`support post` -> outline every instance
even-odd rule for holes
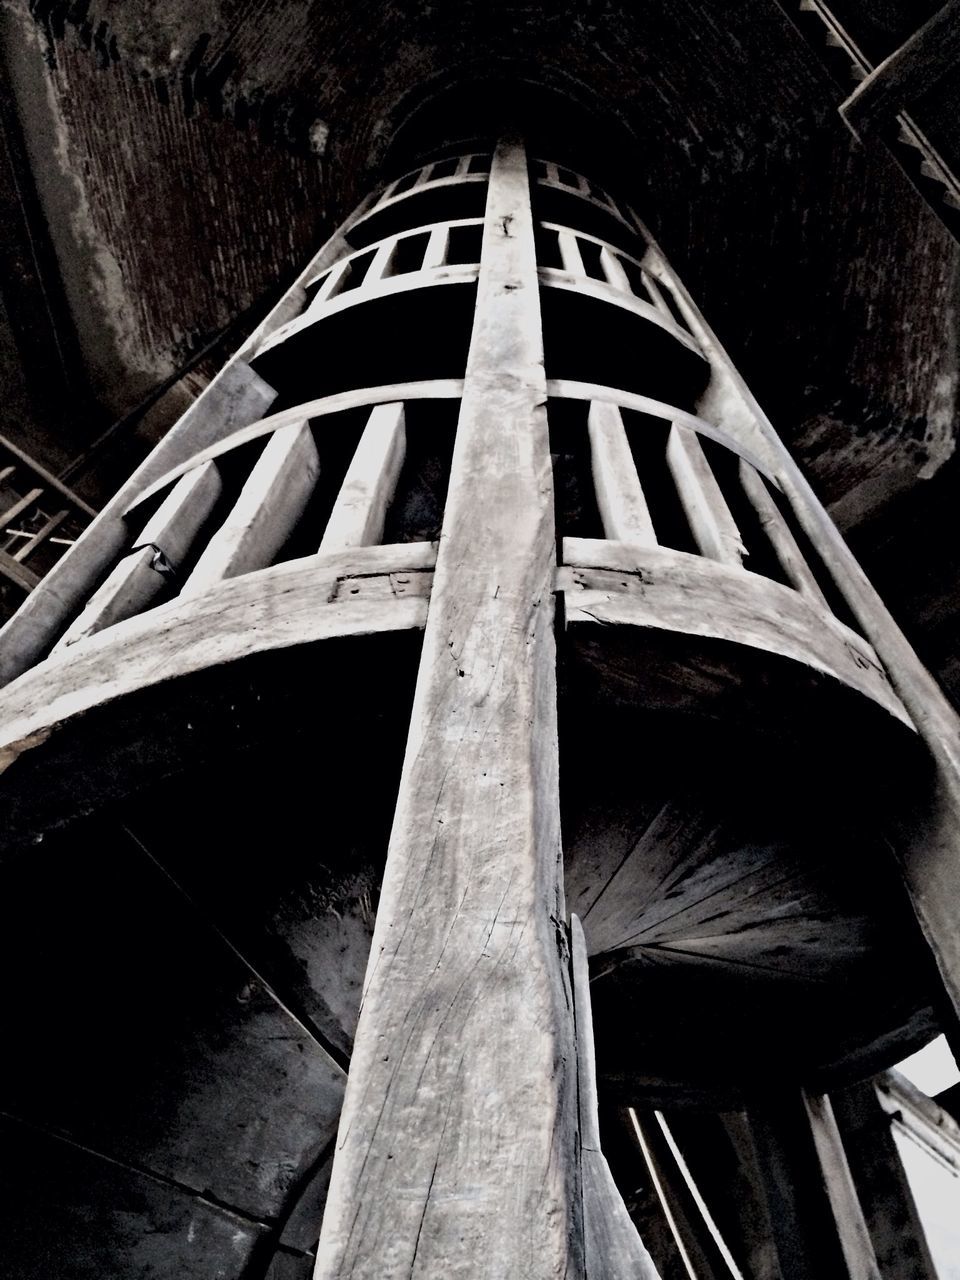
[[[552,585],[555,539],[537,272],[525,154],[518,143],[504,142],[495,151],[490,174],[476,310],[444,521],[402,776],[318,1255],[316,1279],[423,1277],[576,1280],[583,1275],[578,1155],[575,1044],[562,900]]]

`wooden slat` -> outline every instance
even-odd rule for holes
[[[455,178],[460,178],[468,175],[470,164],[473,158],[471,154],[459,158],[454,175]]]
[[[789,582],[812,602],[829,611],[829,605],[802,554],[790,529],[776,505],[759,473],[742,458],[739,465],[740,480]]]
[[[0,550],[0,573],[25,591],[31,591],[41,582],[39,576],[16,560],[6,552]]]
[[[49,472],[5,436],[0,435],[0,446],[2,450],[16,458],[26,469],[43,482],[43,487],[56,490],[74,508],[92,518],[98,513],[69,487]]]
[[[118,563],[56,646],[54,652],[144,611],[166,586],[177,581],[177,572],[197,533],[212,510],[222,489],[216,465],[210,460],[182,477],[144,527],[131,552]]]
[[[586,1270],[589,1280],[660,1280],[657,1271],[630,1217],[600,1145],[599,1108],[587,951],[582,927],[576,915],[572,915],[570,924],[572,979],[576,1028],[579,1112],[583,1190],[583,1223]]]
[[[677,487],[680,500],[689,521],[692,533],[702,554],[721,563],[739,566],[745,553],[739,530],[706,459],[696,433],[675,422],[671,427],[667,450],[667,462]]]
[[[544,162],[546,180],[552,184],[561,185],[559,175],[558,167],[555,163],[549,162]]]
[[[306,314],[320,308],[329,300],[338,294],[344,285],[351,269],[351,259],[347,258],[335,264],[329,271],[327,277],[315,294],[306,310]]]
[[[321,543],[321,552],[378,543],[381,537],[387,508],[393,496],[405,454],[404,408],[402,402],[376,406],[371,413],[336,500]]]
[[[42,545],[59,526],[69,517],[70,513],[69,509],[62,509],[47,519],[40,529],[29,538],[13,555],[13,559],[19,562],[25,561],[38,547]]]
[[[572,275],[583,277],[587,275],[575,233],[564,230],[558,232],[559,248],[564,271]]]
[[[34,488],[20,498],[8,508],[0,514],[0,531],[5,530],[8,525],[37,501],[45,491],[41,488]]]
[[[442,225],[434,226],[431,230],[421,266],[422,270],[434,269],[445,265],[448,251],[450,228],[448,223]]]
[[[803,1092],[803,1100],[823,1178],[824,1185],[836,1225],[837,1239],[843,1254],[849,1280],[882,1280],[874,1248],[851,1173],[829,1097]]]
[[[618,257],[606,247],[602,247],[600,253],[600,265],[607,283],[613,287],[630,294],[634,293],[628,276]]]
[[[658,546],[656,536],[619,409],[615,404],[596,402],[590,405],[588,420],[592,472],[597,501],[605,534],[610,539],[647,546]]]
[[[317,1261],[316,1280],[409,1275],[464,1277],[478,1274],[539,1280],[583,1276],[577,1138],[575,1044],[562,924],[553,591],[555,536],[537,271],[525,156],[519,143],[500,143],[491,165],[476,309],[442,531],[398,798]]]
[[[397,238],[393,237],[378,246],[367,270],[359,287],[359,292],[365,292],[376,288],[382,281],[390,276],[393,264],[397,251]]]
[[[267,566],[284,543],[299,519],[313,491],[319,470],[317,452],[308,423],[294,423],[273,434],[246,482],[232,511],[203,552],[183,591],[189,594],[204,590],[222,580]]]

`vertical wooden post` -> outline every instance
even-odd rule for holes
[[[448,495],[402,777],[318,1255],[316,1279],[419,1277],[572,1280],[583,1275],[578,1156],[575,1045],[562,904],[552,583],[555,539],[537,272],[525,154],[517,142],[500,143],[491,166],[476,310]]]

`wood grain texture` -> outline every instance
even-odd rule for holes
[[[814,575],[807,564],[786,521],[778,509],[761,476],[749,463],[741,458],[739,466],[739,473],[742,486],[756,513],[761,526],[772,546],[779,562],[791,584],[814,604],[829,612],[829,606]]]
[[[318,1256],[317,1279],[423,1277],[558,1280],[583,1276],[576,1141],[575,1053],[560,874],[556,707],[551,592],[554,556],[553,506],[534,243],[525,160],[520,145],[505,143],[496,150],[490,181],[476,313],[441,541],[407,749]]]
[[[60,722],[86,710],[144,687],[267,650],[308,643],[328,637],[422,627],[427,609],[422,595],[377,594],[375,599],[356,599],[348,592],[338,599],[338,581],[411,566],[414,573],[433,557],[432,548],[417,543],[387,548],[370,548],[339,555],[310,557],[226,581],[219,588],[185,600],[177,599],[143,617],[133,618],[78,643],[14,681],[0,696],[0,767],[5,768],[23,751],[46,739]]]
[[[319,458],[309,425],[304,421],[281,428],[271,436],[245,483],[237,500],[226,519],[207,544],[181,593],[188,596],[206,590],[226,578],[234,577],[268,566],[297,524],[312,494],[319,472]]]
[[[659,1280],[659,1275],[630,1217],[600,1145],[599,1108],[586,942],[579,919],[573,914],[570,921],[572,978],[576,1026],[583,1207],[584,1248],[587,1280]]]
[[[657,546],[657,539],[619,409],[615,405],[599,402],[591,405],[588,416],[588,433],[591,451],[591,467],[598,506],[606,536],[613,540],[648,546]]]
[[[377,543],[382,535],[387,508],[393,496],[405,455],[404,409],[402,402],[378,405],[372,410],[342,484],[322,539],[320,551],[332,551]]]
[[[566,592],[567,626],[595,623],[657,628],[728,641],[788,657],[835,677],[873,700],[906,725],[911,722],[868,643],[830,615],[813,609],[810,603],[790,588],[736,568],[664,548],[637,548],[594,540],[564,539],[564,558],[571,567],[558,570],[557,585]],[[610,568],[573,568],[588,561]]]
[[[883,1280],[846,1156],[829,1096],[803,1091],[803,1100],[822,1173],[824,1185],[836,1225],[837,1236],[844,1258],[849,1280]]]
[[[738,566],[746,553],[739,530],[704,454],[696,434],[679,423],[671,425],[667,449],[667,462],[696,542],[702,554],[721,563]]]

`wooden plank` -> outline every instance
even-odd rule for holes
[[[7,526],[32,505],[41,497],[44,491],[42,488],[34,488],[21,497],[8,508],[0,514],[0,531],[6,530]]]
[[[739,471],[741,484],[757,515],[763,530],[768,538],[783,569],[791,584],[812,602],[830,613],[830,607],[802,554],[790,529],[776,505],[759,473],[741,457]]]
[[[47,540],[50,536],[72,513],[68,509],[63,509],[50,516],[37,532],[33,534],[30,538],[13,553],[13,558],[22,563],[40,546]]]
[[[210,461],[183,475],[135,540],[132,550],[117,564],[55,647],[55,653],[83,638],[143,611],[170,584],[177,581],[178,570],[198,531],[211,512],[221,492],[221,482],[214,462]]]
[[[576,915],[571,915],[571,962],[576,1030],[583,1200],[584,1250],[588,1280],[620,1280],[628,1276],[635,1280],[659,1280],[658,1273],[626,1208],[600,1144],[599,1115],[594,1039],[589,985],[590,979],[586,945],[581,925]]]
[[[0,573],[5,577],[23,590],[30,592],[40,583],[41,579],[31,570],[27,568],[5,551],[0,551]]]
[[[352,258],[345,258],[333,266],[329,271],[327,276],[303,313],[305,315],[320,309],[330,300],[339,293],[346,283],[351,269]]]
[[[359,294],[374,289],[392,274],[392,268],[397,252],[397,237],[392,237],[378,245],[368,268],[359,287]]]
[[[851,1173],[829,1097],[804,1091],[802,1095],[824,1181],[824,1185],[834,1218],[838,1240],[843,1254],[849,1280],[883,1280]]]
[[[45,740],[59,724],[88,709],[158,683],[263,652],[345,636],[421,628],[427,611],[422,595],[356,598],[347,593],[337,597],[337,583],[342,574],[362,572],[365,564],[383,566],[388,552],[399,569],[406,547],[358,549],[332,557],[306,557],[223,582],[217,590],[186,598],[181,596],[143,616],[135,616],[80,641],[13,682],[0,693],[0,770],[5,769],[19,754]],[[423,560],[423,544],[411,544],[416,550],[413,561]]]
[[[606,537],[619,541],[646,546],[657,546],[657,539],[629,444],[619,408],[611,403],[596,402],[591,404],[588,416],[588,432],[590,441],[592,474],[597,501]]]
[[[300,518],[313,491],[319,470],[319,460],[308,422],[300,422],[281,428],[272,435],[243,487],[238,499],[223,525],[210,540],[183,589],[187,595],[205,590],[222,580],[265,567],[284,543]]]
[[[381,538],[387,509],[394,493],[405,455],[404,407],[402,403],[389,403],[375,407],[371,413],[332,510],[320,547],[321,552],[377,543]]]
[[[932,89],[945,74],[955,68],[960,58],[960,0],[947,0],[911,37],[873,69],[839,108],[846,122],[857,136],[863,137],[894,125],[896,116],[905,111]]]
[[[709,558],[728,565],[740,565],[746,552],[738,528],[714,476],[695,433],[676,422],[671,427],[667,449],[667,463],[676,484],[680,500],[701,553]]]
[[[318,1257],[317,1279],[419,1275],[468,1280],[478,1273],[535,1280],[582,1277],[581,1197],[578,1171],[575,1049],[562,903],[552,582],[555,539],[536,259],[525,157],[519,143],[503,142],[492,160],[475,316],[449,488],[407,746]]]

